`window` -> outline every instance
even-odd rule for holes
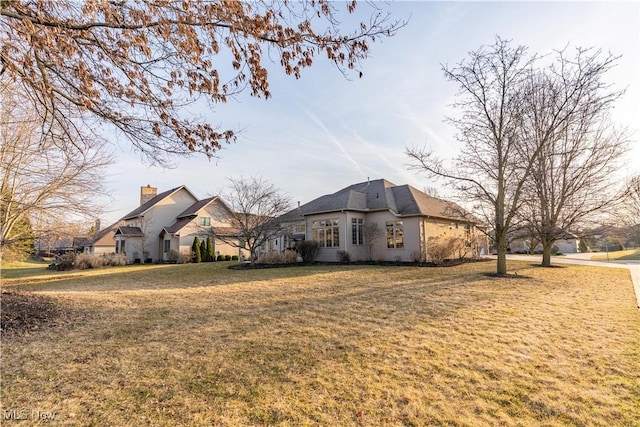
[[[119,240],[117,241],[116,242],[116,253],[123,254],[125,254],[125,241],[123,240]]]
[[[312,239],[318,242],[320,247],[340,247],[339,234],[339,219],[328,219],[330,220],[313,221],[312,226]]]
[[[363,236],[363,222],[364,222],[362,218],[353,218],[351,222],[352,222],[352,245],[364,245]]]
[[[387,248],[404,248],[403,227],[403,221],[391,221],[386,223],[387,233]]]
[[[171,241],[169,240],[164,240],[164,244],[163,249],[164,253],[166,253],[170,252],[170,246]]]
[[[211,218],[209,217],[199,217],[198,220],[198,225],[201,226],[210,226],[211,224]]]

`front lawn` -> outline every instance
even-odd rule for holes
[[[34,283],[16,283],[8,289],[34,292],[57,307],[60,319],[24,334],[3,336],[1,399],[3,417],[24,410],[31,424],[52,425],[36,419],[38,414],[53,416],[57,425],[179,426],[302,425],[401,425],[550,425],[640,425],[640,320],[628,271],[572,266],[547,269],[510,261],[510,270],[519,276],[497,279],[486,276],[496,267],[490,262],[446,268],[359,266],[317,266],[260,270],[229,270],[226,263],[175,265]]]

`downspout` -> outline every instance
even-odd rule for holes
[[[423,260],[426,264],[427,260],[427,227],[426,218],[422,218],[423,226],[423,247],[424,253],[422,254],[423,256]]]

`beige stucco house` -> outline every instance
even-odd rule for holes
[[[114,233],[115,252],[125,254],[130,262],[155,262],[168,261],[171,251],[176,251],[189,254],[196,235],[201,241],[211,236],[215,254],[228,255],[238,255],[237,248],[222,242],[216,236],[222,228],[227,234],[232,232],[230,211],[218,197],[211,197],[200,201],[186,186],[183,185],[158,194],[154,187],[147,186],[141,188],[141,205],[122,218]]]
[[[272,241],[269,249],[283,250],[295,247],[296,242],[302,240],[314,240],[319,242],[321,249],[317,261],[335,262],[339,251],[346,251],[354,261],[371,259],[377,261],[429,261],[427,249],[431,238],[462,237],[467,247],[467,256],[478,256],[482,250],[487,251],[486,239],[479,229],[478,221],[454,203],[430,196],[408,185],[398,186],[384,179],[380,179],[351,185],[335,193],[320,197],[289,212],[278,219],[282,231],[278,238]],[[369,235],[370,224],[377,224],[378,234],[373,240]]]

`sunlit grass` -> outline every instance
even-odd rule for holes
[[[79,317],[72,327],[52,329],[2,342],[2,410],[25,408],[56,413],[59,425],[231,425],[458,425],[638,425],[640,401],[640,321],[628,271],[575,266],[546,269],[519,262],[508,264],[518,277],[495,279],[485,275],[496,267],[490,262],[447,268],[352,266],[319,266],[243,271],[226,270],[227,263],[170,266],[12,286],[47,294]]]
[[[591,257],[592,261],[620,260],[640,260],[640,249],[629,249],[631,250],[618,251],[606,253],[600,253]]]

